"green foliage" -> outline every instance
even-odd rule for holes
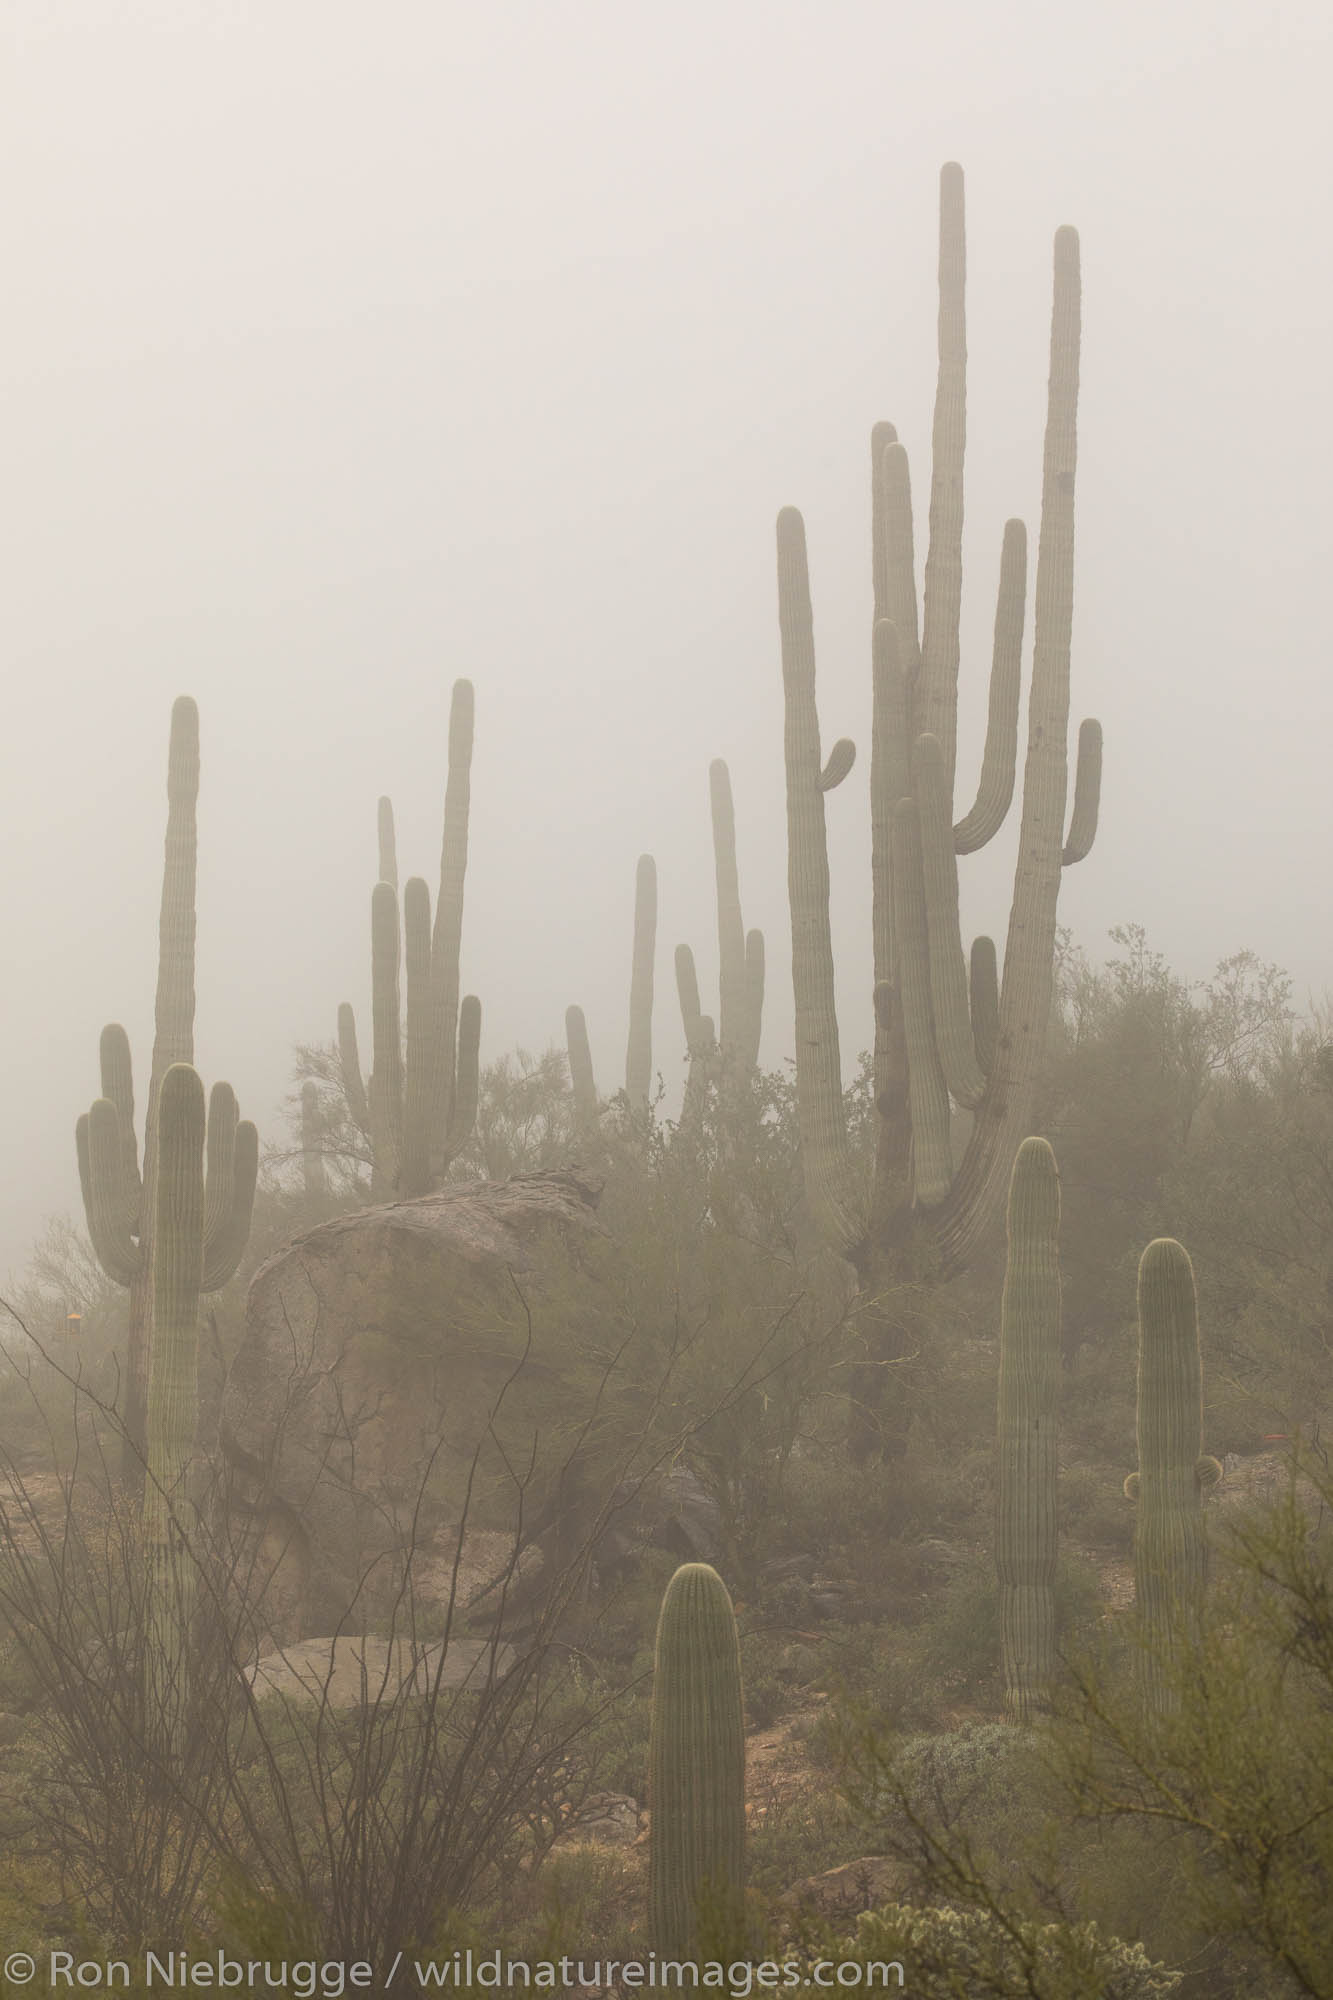
[[[1007,1918],[986,1911],[940,1907],[924,1909],[891,1903],[860,1917],[848,1963],[866,1965],[896,1961],[903,1965],[920,2000],[1084,2000],[1093,1993],[1101,2000],[1159,2000],[1179,1989],[1183,1975],[1149,1959],[1141,1943],[1106,1936],[1093,1924],[1072,1925]]]

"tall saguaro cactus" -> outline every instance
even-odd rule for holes
[[[193,1067],[179,1062],[166,1071],[159,1094],[159,1150],[154,1241],[153,1331],[148,1408],[148,1469],[143,1508],[149,1615],[149,1725],[171,1742],[183,1725],[193,1589],[189,1552],[182,1544],[182,1516],[188,1505],[187,1481],[198,1422],[198,1312],[205,1271],[206,1216],[213,1189],[205,1177],[206,1120],[203,1087]]]
[[[158,1181],[158,1092],[169,1066],[193,1061],[197,837],[196,811],[199,779],[198,709],[192,697],[182,696],[173,704],[168,760],[168,812],[160,918],[154,1040],[145,1113],[142,1167],[135,1138],[133,1078],[129,1042],[122,1025],[105,1026],[100,1041],[101,1097],[76,1124],[76,1145],[85,1212],[95,1253],[108,1276],[129,1289],[129,1317],[123,1474],[130,1483],[140,1480],[147,1443],[147,1404],[153,1310],[153,1251]],[[252,1123],[239,1124],[229,1085],[214,1091],[209,1143],[216,1151],[205,1240],[204,1289],[217,1289],[234,1274],[248,1238],[258,1164],[258,1137]]]
[[[798,1112],[807,1204],[822,1236],[852,1258],[873,1290],[894,1276],[893,1257],[923,1227],[945,1271],[962,1266],[994,1213],[1027,1122],[1051,1004],[1056,905],[1062,868],[1087,854],[1095,826],[1102,740],[1097,723],[1082,724],[1070,838],[1064,836],[1073,584],[1073,515],[1080,316],[1079,239],[1069,227],[1057,231],[1033,658],[1019,846],[1002,981],[996,982],[994,945],[978,938],[967,967],[960,938],[956,858],[982,846],[1005,819],[1015,780],[1026,544],[1021,522],[1007,523],[1001,556],[986,744],[975,805],[953,822],[961,574],[965,350],[962,170],[949,164],[941,174],[939,363],[924,600],[919,628],[907,455],[891,424],[872,432],[873,574],[871,817],[877,1154],[871,1190],[862,1190],[851,1168],[844,1115],[829,913],[829,879],[823,795],[845,775],[853,753],[844,738],[821,768],[811,601],[803,520],[791,507],[778,516],[779,602],[785,696],[789,879],[797,1033]],[[950,1102],[974,1112],[970,1139],[956,1167],[949,1146]]]
[[[677,1568],[663,1597],[656,1636],[650,1746],[650,1927],[653,1946],[661,1956],[687,1953],[695,1940],[699,1898],[705,1894],[733,1904],[744,1886],[744,1723],[738,1635],[730,1597],[720,1576],[708,1564],[692,1563]]]
[[[1029,1136],[1018,1150],[1012,1171],[1007,1208],[1007,1260],[1001,1310],[997,1427],[998,1469],[996,1547],[1002,1661],[1008,1708],[1022,1722],[1047,1705],[1055,1667],[1054,1585],[1057,1555],[1057,1415],[1060,1357],[1059,1176],[1053,1151],[1044,1139]]]
[[[459,679],[452,690],[440,881],[432,927],[428,885],[418,876],[405,883],[401,934],[392,818],[387,799],[379,802],[380,879],[372,893],[372,1069],[368,1082],[362,1079],[353,1009],[346,1002],[338,1009],[338,1040],[345,1096],[352,1118],[369,1140],[372,1158],[372,1196],[378,1200],[415,1197],[439,1188],[453,1159],[466,1143],[475,1122],[479,1077],[480,1004],[474,995],[459,1001],[462,922],[475,706],[471,682]],[[406,963],[406,1032],[404,1045],[400,973]]]
[[[1202,1368],[1193,1267],[1184,1247],[1172,1238],[1150,1242],[1140,1260],[1138,1279],[1137,1471],[1126,1478],[1124,1492],[1138,1503],[1134,1549],[1136,1597],[1146,1648],[1146,1669],[1153,1697],[1159,1707],[1170,1704],[1170,1658],[1178,1640],[1192,1628],[1206,1588],[1208,1560],[1201,1498],[1223,1475],[1218,1461],[1202,1451]]]

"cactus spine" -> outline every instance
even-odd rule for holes
[[[1138,1503],[1134,1549],[1136,1600],[1146,1647],[1145,1665],[1152,1697],[1159,1708],[1170,1705],[1170,1660],[1178,1641],[1194,1628],[1206,1588],[1208,1558],[1201,1497],[1222,1477],[1219,1462],[1202,1451],[1202,1369],[1194,1276],[1188,1253],[1174,1238],[1150,1242],[1141,1257],[1138,1275],[1137,1471],[1125,1480],[1125,1493]]]
[[[372,894],[372,1072],[367,1082],[362,1079],[353,1009],[345,1003],[338,1010],[338,1042],[346,1102],[353,1119],[370,1144],[372,1198],[382,1201],[419,1196],[438,1188],[474,1129],[479,1083],[480,1002],[473,995],[459,1000],[463,896],[466,867],[474,706],[472,683],[461,679],[453,685],[450,715],[448,764],[439,888],[432,928],[428,884],[414,876],[404,885],[400,931],[393,823],[387,800],[379,801],[379,879]],[[403,1044],[400,972],[406,967],[406,1049]]]
[[[654,1949],[662,1955],[688,1952],[695,1939],[700,1894],[723,1898],[733,1908],[742,1891],[744,1870],[744,1724],[738,1637],[732,1603],[722,1579],[708,1564],[692,1563],[678,1567],[663,1596],[656,1636],[650,1748],[650,1931]]]
[[[987,734],[976,804],[953,825],[958,674],[965,384],[963,181],[952,163],[941,174],[939,369],[934,425],[929,544],[919,642],[908,459],[892,425],[879,423],[872,434],[873,692],[871,791],[876,1102],[881,1123],[873,1183],[867,1196],[852,1179],[844,1118],[828,910],[829,883],[823,797],[850,756],[840,745],[821,773],[813,630],[804,524],[791,507],[778,516],[779,607],[785,696],[789,874],[797,1028],[798,1110],[807,1205],[822,1235],[852,1258],[872,1292],[893,1281],[895,1254],[923,1226],[944,1270],[960,1268],[991,1219],[1028,1117],[1050,1007],[1056,905],[1061,869],[1088,853],[1095,829],[1102,739],[1096,723],[1080,730],[1074,811],[1065,837],[1080,294],[1078,239],[1071,228],[1056,232],[1050,373],[1037,570],[1034,650],[1019,849],[1002,982],[996,992],[989,940],[974,946],[970,987],[959,930],[956,858],[989,840],[1005,817],[1014,787],[1025,574],[1023,524],[1007,523],[1001,555]],[[971,1136],[955,1167],[946,1130],[949,1099],[975,1112]]]
[[[1057,1552],[1057,1413],[1060,1360],[1061,1283],[1058,1254],[1060,1188],[1055,1156],[1046,1140],[1029,1136],[1018,1150],[1012,1171],[1007,1208],[1007,1259],[1001,1311],[997,1430],[998,1473],[996,1547],[1002,1661],[1008,1708],[1020,1722],[1047,1706],[1055,1668],[1054,1584]]]
[[[189,1552],[181,1543],[181,1516],[188,1502],[188,1475],[198,1421],[198,1310],[205,1263],[205,1220],[210,1196],[217,1193],[205,1180],[206,1119],[203,1086],[189,1064],[173,1064],[163,1077],[159,1097],[159,1149],[153,1253],[153,1330],[148,1408],[148,1472],[143,1507],[149,1605],[149,1722],[170,1743],[182,1729],[193,1591]],[[231,1088],[220,1083],[213,1092],[215,1102]]]
[[[198,710],[193,698],[182,696],[173,704],[168,759],[168,812],[160,919],[154,1039],[146,1107],[141,1171],[135,1134],[132,1066],[127,1034],[119,1024],[105,1026],[100,1041],[101,1098],[76,1124],[76,1146],[85,1212],[94,1250],[107,1275],[130,1290],[123,1476],[132,1485],[141,1481],[147,1442],[147,1408],[153,1314],[153,1251],[158,1179],[158,1090],[169,1066],[193,1061],[197,835],[196,812],[199,778]],[[205,1226],[204,1289],[217,1289],[235,1273],[248,1236],[258,1167],[258,1139],[254,1125],[236,1123],[234,1099],[221,1100],[213,1130],[218,1168]]]

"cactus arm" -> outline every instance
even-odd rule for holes
[[[988,1078],[994,1065],[999,1028],[999,1002],[996,954],[994,940],[983,935],[973,940],[970,958],[969,999],[976,1062]]]
[[[911,790],[908,754],[909,699],[898,628],[889,618],[878,618],[872,633],[873,689],[870,794],[871,799],[872,925],[875,1036],[873,1056],[873,1083],[877,1122],[872,1202],[875,1228],[882,1228],[907,1200],[911,1149],[906,1046],[894,919],[893,878],[893,809]]]
[[[891,621],[882,619],[875,624],[872,639],[873,684],[870,792],[871,796],[872,930],[874,976],[876,983],[893,979],[895,963],[892,891],[892,814],[898,801],[911,793],[908,727],[909,701],[898,630]]]
[[[850,738],[839,738],[834,745],[818,777],[818,788],[821,793],[836,789],[851,771],[855,760],[855,744]]]
[[[875,587],[875,623],[887,618],[898,634],[901,665],[909,687],[921,671],[909,460],[905,448],[897,441],[892,425],[878,424],[872,434],[872,455],[880,434],[894,433],[880,445],[872,501]]]
[[[745,1858],[744,1715],[738,1638],[732,1602],[718,1573],[706,1564],[690,1563],[676,1570],[663,1597],[656,1634],[650,1742],[650,1809],[649,1895],[651,1944],[660,1955],[678,1955],[690,1950],[696,1939],[700,1892],[721,1896],[733,1910],[743,1890]]]
[[[893,886],[912,1141],[912,1174],[915,1199],[920,1206],[934,1207],[948,1195],[952,1172],[948,1089],[940,1061],[932,1009],[927,911],[917,802],[910,798],[900,801],[894,812],[894,855]]]
[[[997,1429],[997,1500],[996,1551],[1003,1670],[1008,1708],[1019,1722],[1048,1705],[1055,1669],[1054,1585],[1057,1555],[1057,1407],[1060,1367],[1061,1284],[1058,1251],[1060,1204],[1059,1178],[1053,1151],[1044,1139],[1028,1137],[1014,1159],[1007,1208],[1007,1259],[1001,1310]]]
[[[214,1084],[209,1096],[206,1122],[205,1185],[205,1237],[214,1234],[231,1211],[235,1180],[235,1142],[239,1115],[235,1095],[229,1083],[219,1082]]]
[[[1102,766],[1102,728],[1097,720],[1090,718],[1080,724],[1074,788],[1074,798],[1067,838],[1062,854],[1062,864],[1067,867],[1083,859],[1091,850],[1097,830]]]
[[[313,1080],[308,1079],[302,1084],[300,1096],[302,1159],[305,1194],[308,1199],[321,1200],[327,1195],[328,1187],[326,1166],[320,1140],[321,1121],[318,1088]]]
[[[411,877],[403,891],[404,954],[406,973],[406,1049],[403,1104],[403,1148],[399,1195],[408,1198],[424,1195],[429,1189],[429,1164],[431,1093],[434,1058],[429,1037],[433,1026],[431,1000],[431,924],[429,890],[423,878]]]
[[[977,851],[995,835],[1009,810],[1015,782],[1026,581],[1026,533],[1023,522],[1013,519],[1005,524],[994,633],[987,730],[976,800],[970,812],[953,829],[955,854],[964,855]]]
[[[123,1150],[123,1170],[129,1230],[137,1236],[142,1210],[142,1187],[135,1130],[132,1057],[127,1033],[122,1025],[113,1022],[103,1028],[99,1044],[99,1063],[102,1085],[101,1095],[115,1104],[119,1118]]]
[[[741,906],[736,849],[734,805],[728,768],[723,759],[715,759],[709,767],[710,807],[714,853],[719,952],[720,1009],[719,1038],[723,1053],[730,1057],[742,1039],[741,1021],[744,1005],[744,973],[745,937]]]
[[[463,1149],[472,1135],[475,1125],[479,1099],[479,1055],[481,1020],[481,1005],[477,996],[467,995],[461,1002],[458,1019],[458,1043],[455,1087],[445,1139],[445,1170]]]
[[[403,1080],[400,1011],[400,936],[397,897],[388,884],[378,883],[372,893],[372,1010],[373,1062],[367,1091],[374,1161],[374,1193],[382,1200],[397,1189],[401,1153]]]
[[[566,1042],[576,1122],[585,1134],[595,1134],[598,1126],[599,1105],[585,1016],[581,1007],[572,1005],[566,1009]]]
[[[368,1138],[370,1133],[370,1116],[365,1086],[361,1074],[353,1008],[349,1003],[341,1003],[338,1010],[337,1023],[339,1056],[344,1094],[352,1117],[359,1130]]]
[[[651,854],[639,856],[636,877],[628,1036],[626,1059],[626,1092],[632,1112],[647,1114],[652,1074],[652,1045],[651,1041],[657,913],[657,880],[655,863]]]
[[[257,1128],[251,1120],[241,1120],[235,1127],[233,1144],[230,1200],[215,1226],[206,1229],[201,1287],[206,1293],[218,1290],[235,1275],[249,1238],[258,1175],[259,1147]]]
[[[756,928],[747,933],[745,943],[744,983],[745,997],[745,1036],[742,1054],[746,1067],[752,1070],[758,1063],[761,1043],[765,976],[765,945],[762,931]]]
[[[455,1088],[455,1053],[461,985],[461,944],[470,803],[470,780],[474,733],[474,692],[471,682],[461,678],[453,685],[448,734],[448,763],[439,885],[432,942],[432,992],[435,1017],[431,1038],[440,1067],[433,1086],[430,1170],[433,1179],[443,1176],[451,1107]]]
[[[777,523],[780,633],[785,697],[784,731],[788,836],[788,875],[796,1029],[798,1122],[807,1202],[819,1234],[846,1247],[858,1240],[859,1229],[850,1182],[850,1164],[843,1103],[829,910],[829,876],[823,793],[821,788],[812,614],[804,526],[798,510],[784,508]]]
[[[687,1050],[692,1054],[702,1046],[701,1029],[702,1015],[698,979],[692,951],[688,944],[677,945],[674,959],[677,990]]]
[[[143,1254],[131,1237],[127,1220],[123,1184],[124,1150],[117,1109],[109,1099],[100,1098],[76,1124],[76,1146],[90,1238],[101,1266],[115,1282],[128,1286],[143,1273]]]
[[[391,801],[387,796],[381,796],[377,803],[378,881],[387,882],[397,893],[399,882],[396,849],[395,823]]]
[[[959,924],[959,890],[942,745],[930,734],[917,737],[912,760],[919,829],[927,923],[931,1001],[940,1061],[949,1091],[962,1107],[973,1110],[983,1098],[987,1080],[977,1062],[968,1004],[967,984]]]
[[[932,439],[932,465],[928,549],[924,574],[921,665],[914,720],[915,732],[935,734],[942,746],[946,788],[951,799],[954,777],[962,565],[963,477],[965,438],[965,254],[963,177],[961,167],[951,162],[942,167],[940,183],[938,368]]]
[[[1074,512],[1080,309],[1079,249],[1076,231],[1064,226],[1056,234],[1050,370],[1035,601],[1034,655],[1028,709],[1029,724],[1018,854],[1002,978],[1000,1034],[990,1082],[939,1226],[938,1239],[945,1269],[959,1268],[992,1218],[1006,1172],[1029,1119],[1034,1080],[1043,1057],[1053,984],[1053,959],[1067,779],[1066,753],[1073,590]]]

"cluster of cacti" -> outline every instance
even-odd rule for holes
[[[874,610],[871,793],[875,1036],[874,1086],[881,1127],[869,1199],[852,1170],[844,1116],[830,925],[824,796],[850,769],[853,748],[844,738],[821,765],[811,604],[803,522],[793,508],[778,519],[779,600],[784,680],[789,879],[796,1014],[798,1116],[807,1205],[820,1234],[854,1258],[874,1288],[917,1218],[925,1219],[944,1268],[960,1266],[991,1217],[1030,1114],[1031,1089],[1043,1048],[1052,988],[1056,904],[1062,867],[1087,854],[1095,827],[1101,748],[1099,725],[1082,725],[1070,837],[1064,839],[1080,305],[1078,240],[1072,228],[1058,230],[1036,593],[1035,638],[1019,848],[1002,983],[997,990],[994,947],[984,938],[973,948],[970,985],[960,937],[956,857],[982,846],[1002,822],[1014,791],[1026,545],[1021,523],[1007,523],[1001,558],[987,736],[977,800],[962,820],[953,824],[964,452],[964,246],[962,170],[950,164],[941,177],[939,372],[934,421],[930,529],[919,640],[907,455],[890,424],[872,433]],[[950,1100],[974,1113],[971,1135],[956,1171],[950,1147]]]
[[[480,1002],[472,995],[459,1002],[461,939],[473,734],[472,683],[459,679],[452,692],[440,885],[432,928],[428,886],[417,876],[405,883],[400,933],[392,811],[382,798],[379,813],[379,879],[372,893],[372,1069],[368,1081],[362,1080],[353,1009],[346,1003],[338,1010],[338,1040],[345,1097],[353,1119],[369,1143],[372,1163],[371,1193],[375,1200],[416,1197],[436,1189],[471,1134],[476,1114],[479,1072]],[[406,1017],[404,1038],[400,970],[406,964]]]
[[[712,1075],[734,1085],[747,1077],[757,1063],[762,1030],[765,961],[763,932],[744,928],[739,890],[734,809],[729,773],[725,760],[715,759],[710,766],[710,803],[714,854],[719,955],[720,1008],[716,1028],[712,1017],[702,1014],[693,953],[687,944],[676,947],[676,977],[689,1062],[684,1125]]]
[[[1160,1238],[1149,1244],[1141,1257],[1138,1275],[1138,1369],[1136,1421],[1138,1469],[1125,1480],[1125,1494],[1138,1502],[1134,1550],[1136,1601],[1141,1621],[1149,1688],[1159,1706],[1169,1703],[1170,1662],[1176,1641],[1193,1627],[1205,1591],[1208,1559],[1201,1498],[1223,1475],[1219,1462],[1203,1452],[1202,1367],[1193,1269],[1187,1251],[1174,1239]]]
[[[1018,1721],[1047,1706],[1055,1669],[1054,1585],[1057,1555],[1057,1416],[1060,1361],[1061,1284],[1058,1245],[1060,1186],[1055,1156],[1046,1140],[1029,1136],[1018,1150],[1013,1166],[1007,1206],[1007,1258],[1001,1310],[997,1424],[997,1473],[996,1553],[1002,1662],[1007,1705]]]
[[[655,861],[650,854],[639,856],[636,871],[629,1019],[625,1079],[626,1100],[631,1113],[640,1117],[647,1114],[652,1082],[652,1013],[654,997],[657,912],[657,882]],[[566,1011],[566,1041],[577,1127],[583,1140],[597,1142],[601,1106],[594,1075],[586,1019],[582,1008],[572,1004]]]
[[[198,1311],[206,1260],[206,1218],[213,1196],[213,1158],[205,1175],[206,1123],[203,1085],[192,1066],[178,1062],[165,1072],[159,1094],[159,1147],[153,1261],[153,1326],[148,1408],[148,1451],[143,1513],[148,1595],[148,1726],[170,1742],[183,1727],[194,1579],[189,1551],[181,1537],[188,1524],[188,1476],[198,1422]],[[228,1084],[214,1086],[214,1105],[220,1091],[231,1095]]]
[[[173,705],[168,763],[168,807],[153,1048],[146,1109],[141,1170],[134,1128],[133,1078],[128,1037],[117,1023],[103,1029],[100,1044],[101,1096],[76,1124],[76,1144],[85,1212],[93,1248],[106,1274],[129,1289],[130,1303],[126,1382],[124,1474],[132,1482],[141,1477],[145,1450],[154,1282],[153,1242],[157,1207],[160,1085],[170,1065],[193,1061],[196,850],[196,808],[199,778],[198,711],[193,699],[181,696]],[[258,1166],[258,1138],[252,1123],[239,1124],[230,1086],[218,1085],[210,1103],[208,1130],[210,1175],[201,1282],[204,1290],[216,1290],[234,1274],[248,1238]]]
[[[734,1906],[743,1889],[745,1836],[744,1721],[738,1634],[730,1596],[719,1574],[707,1564],[689,1563],[676,1570],[663,1597],[656,1634],[650,1748],[650,1834],[649,1889],[651,1942],[661,1956],[687,1953],[694,1944],[701,1897],[713,1908]]]

